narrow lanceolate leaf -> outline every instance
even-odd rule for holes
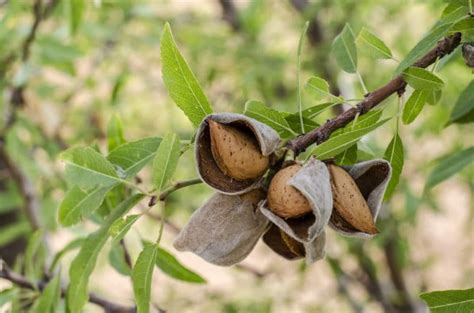
[[[114,209],[98,230],[88,236],[82,245],[80,251],[71,264],[69,271],[69,275],[70,281],[66,295],[68,308],[71,313],[80,313],[88,300],[88,284],[89,278],[95,266],[99,254],[108,239],[109,233],[109,229],[114,222],[125,214],[143,198],[144,194],[137,194],[127,199]]]
[[[474,161],[474,147],[471,147],[451,155],[444,158],[437,164],[428,177],[427,182],[425,186],[425,191],[431,188],[455,174]]]
[[[457,100],[455,104],[448,123],[463,123],[473,121],[466,118],[466,117],[471,116],[474,109],[474,79],[469,84],[463,91]]]
[[[426,102],[430,91],[422,90],[415,90],[408,99],[404,106],[402,116],[402,120],[404,124],[409,124],[414,121],[419,114],[422,110]]]
[[[71,185],[75,185],[87,189],[98,186],[106,187],[122,181],[118,176],[112,164],[102,155],[90,147],[77,147],[69,149],[62,153],[62,157],[66,162],[66,167],[65,174],[66,178]]]
[[[173,175],[176,169],[179,160],[180,154],[180,142],[179,137],[175,134],[169,134],[164,138],[159,147],[156,153],[153,163],[153,168],[152,175],[154,184],[157,189],[157,192],[160,192],[166,185],[169,181]]]
[[[296,133],[300,133],[302,129],[301,124],[299,113],[293,113],[295,114],[290,114],[286,116],[285,115],[285,119],[288,124],[292,130]],[[319,126],[319,124],[308,118],[303,116],[303,128],[305,133],[306,133],[310,131]]]
[[[370,56],[374,58],[388,59],[392,58],[392,52],[384,42],[374,34],[367,29],[363,27],[356,40],[356,44],[359,51]]]
[[[320,101],[328,101],[332,103],[341,103],[345,100],[343,98],[333,95],[329,90],[329,85],[327,81],[319,77],[311,77],[305,85],[305,91],[313,96],[315,100]]]
[[[9,289],[4,289],[0,291],[0,308],[4,305],[12,301],[18,297],[19,289],[13,288],[7,288]]]
[[[153,159],[162,139],[158,137],[150,137],[130,142],[121,145],[117,147],[108,154],[107,159],[115,165],[121,173],[123,173],[124,177],[129,178],[134,176],[149,162]]]
[[[296,134],[289,125],[285,118],[283,114],[267,106],[259,101],[251,100],[246,103],[245,106],[244,114],[257,120],[273,128],[279,133],[281,137],[286,138]]]
[[[341,128],[337,130],[332,133],[331,137],[334,137],[340,135],[349,131],[353,131],[359,129],[366,128],[371,126],[379,121],[382,115],[382,110],[373,110],[359,116],[357,119],[352,121],[342,128]]]
[[[428,94],[426,101],[428,104],[433,105],[437,104],[440,100],[442,95],[442,91],[440,90],[432,90],[430,91],[426,91]]]
[[[122,122],[119,116],[117,115],[113,115],[108,124],[107,129],[107,133],[108,151],[111,151],[117,147],[125,143],[126,143],[125,137],[124,136]]]
[[[54,272],[54,270],[61,259],[68,252],[78,248],[81,246],[85,239],[86,238],[76,238],[67,244],[66,246],[56,253],[51,264],[49,268],[49,272]]]
[[[327,103],[323,103],[312,106],[308,108],[303,111],[303,116],[307,118],[312,119],[323,112],[335,105],[335,103],[329,102],[325,102]]]
[[[33,279],[39,279],[43,272],[42,266],[44,263],[44,248],[43,244],[44,232],[41,230],[37,230],[30,236],[28,240],[28,244],[25,251],[24,257],[24,261],[25,273],[28,278]]]
[[[112,186],[94,188],[88,191],[84,191],[80,188],[74,185],[66,194],[61,203],[58,210],[58,219],[62,226],[71,226],[90,216],[102,203],[105,197],[106,193],[110,190]]]
[[[112,267],[119,273],[126,276],[131,276],[132,270],[128,263],[127,263],[125,251],[123,246],[119,243],[114,243],[111,247],[109,254],[109,262]]]
[[[451,313],[470,312],[474,312],[474,287],[469,289],[461,290],[451,290],[437,291],[420,294],[420,298],[426,302],[429,308],[431,313]]]
[[[337,165],[351,165],[357,162],[357,157],[358,147],[357,143],[356,143],[342,152],[335,157]]]
[[[453,21],[448,21],[435,27],[418,43],[415,46],[400,63],[396,70],[396,74],[399,74],[412,65],[420,58],[436,45],[437,42],[444,36],[445,36],[453,24]]]
[[[392,173],[391,178],[387,187],[385,194],[385,199],[389,199],[393,193],[399,181],[400,176],[403,168],[404,160],[404,149],[403,144],[399,135],[397,132],[389,144],[385,152],[384,157],[390,163],[392,167]]]
[[[33,313],[56,313],[57,309],[60,299],[61,292],[60,291],[61,283],[59,274],[57,274],[48,284],[36,301],[34,305]]]
[[[188,282],[195,283],[204,283],[207,281],[199,275],[184,266],[172,255],[167,251],[159,247],[156,259],[156,265],[166,274],[176,279]]]
[[[132,278],[135,300],[137,307],[137,313],[149,313],[150,304],[151,284],[154,266],[155,264],[158,248],[157,244],[145,243],[144,249],[140,253],[132,272]]]
[[[122,218],[115,221],[110,228],[109,231],[110,236],[113,238],[114,242],[118,242],[123,239],[126,234],[130,229],[132,226],[141,216],[140,214],[133,214],[135,215],[130,215],[125,218]]]
[[[2,230],[0,233],[0,246],[6,245],[14,240],[19,237],[27,234],[31,231],[31,227],[27,221],[18,221],[18,222],[11,224],[7,226],[2,226]]]
[[[445,83],[438,77],[436,75],[425,69],[416,67],[410,67],[403,72],[402,75],[405,80],[409,85],[415,89],[424,90],[438,90],[442,88]]]
[[[471,33],[474,31],[474,19],[470,18],[471,17],[466,17],[466,18],[456,23],[450,30],[450,32],[454,32]]]
[[[325,142],[317,146],[311,151],[311,155],[315,155],[320,160],[327,159],[335,156],[351,146],[355,143],[362,137],[367,134],[379,127],[391,119],[389,118],[381,121],[369,127],[348,131],[340,135],[331,138]]]
[[[82,0],[71,0],[66,2],[69,5],[67,6],[69,17],[69,25],[71,34],[75,34],[80,25],[81,24],[86,2]]]
[[[212,112],[210,104],[194,74],[179,51],[174,40],[169,24],[166,23],[161,39],[160,49],[160,53],[162,64],[162,76],[167,89],[171,97],[191,121],[196,128],[200,123],[204,117]]]
[[[346,24],[341,33],[337,36],[333,42],[332,47],[332,53],[335,57],[338,64],[343,70],[349,73],[355,73],[357,70],[357,52],[354,35],[352,30],[348,24]]]

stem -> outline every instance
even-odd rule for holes
[[[364,92],[364,95],[368,94],[368,90],[359,71],[356,71],[356,74],[361,85]]]
[[[158,246],[160,242],[162,237],[164,226],[166,218],[165,213],[165,201],[160,201],[161,212],[161,216],[159,232],[158,237],[156,241],[156,243]]]
[[[158,200],[162,201],[166,200],[167,197],[174,192],[180,189],[190,186],[202,183],[202,179],[198,178],[188,180],[180,181],[171,186],[160,193],[158,197]]]
[[[302,101],[300,76],[301,68],[301,52],[305,35],[307,31],[309,26],[309,22],[307,21],[306,21],[302,32],[300,38],[297,53],[297,89],[298,87],[297,94],[297,101],[299,113],[300,120],[301,132],[303,135],[305,132],[303,119],[302,106]]]
[[[363,101],[359,103],[354,107],[340,114],[319,127],[314,129],[308,133],[290,140],[287,144],[287,148],[294,151],[296,155],[306,150],[306,148],[315,143],[319,144],[327,140],[332,132],[343,127],[355,118],[356,114],[365,114],[391,95],[404,89],[406,84],[402,76],[398,75],[382,87],[368,94]],[[435,62],[437,58],[441,58],[450,53],[461,43],[461,33],[456,33],[439,41],[436,46],[414,64],[417,67],[425,68]]]

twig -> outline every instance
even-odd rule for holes
[[[202,183],[202,181],[199,177],[194,179],[186,180],[177,182],[173,185],[163,191],[158,195],[156,196],[152,196],[149,202],[148,206],[150,207],[154,206],[157,202],[158,201],[162,201],[166,200],[168,196],[179,189],[198,184]]]
[[[33,290],[38,290],[42,291],[46,286],[47,282],[42,281],[42,282],[35,283],[29,280],[25,277],[21,275],[10,270],[4,262],[0,258],[0,278],[5,279],[22,288]],[[102,307],[106,313],[131,313],[135,312],[135,307],[130,307],[115,303],[103,298],[98,295],[93,293],[89,293],[89,302],[96,304]],[[66,293],[66,289],[61,286],[61,296],[64,297]]]
[[[294,151],[295,155],[305,151],[306,148],[315,143],[319,144],[327,140],[332,132],[343,127],[355,118],[358,113],[361,115],[366,113],[376,106],[391,95],[406,87],[406,83],[400,74],[384,86],[366,95],[365,99],[354,107],[342,113],[336,117],[328,121],[323,125],[303,135],[291,140],[287,144],[287,148]],[[425,68],[435,62],[437,58],[441,58],[450,53],[461,43],[461,33],[456,33],[439,41],[437,45],[413,65],[417,67]]]

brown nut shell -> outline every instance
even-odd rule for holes
[[[358,231],[370,234],[376,234],[378,231],[374,223],[371,211],[361,192],[352,177],[342,168],[331,163],[328,167],[331,178],[331,185],[333,196],[334,209],[331,218],[332,223],[346,231]]]
[[[243,131],[243,130],[231,125],[226,125],[209,119],[209,124],[212,154],[217,165],[224,174],[237,180],[255,179],[263,175],[269,166],[269,157],[262,155],[257,141],[253,133]]]
[[[292,218],[299,217],[312,211],[311,207],[309,202],[302,193],[288,183],[293,176],[302,168],[300,164],[294,164],[283,169],[276,173],[271,182],[269,187],[267,199],[269,209],[279,216],[285,218]]]

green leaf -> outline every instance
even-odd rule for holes
[[[382,110],[372,110],[360,116],[357,119],[352,121],[342,128],[339,129],[335,131],[331,134],[331,138],[337,136],[338,136],[349,131],[353,131],[359,129],[365,128],[371,126],[379,121],[382,115]]]
[[[402,120],[404,124],[409,124],[414,121],[419,114],[422,110],[426,102],[430,91],[422,90],[415,90],[410,96],[404,106],[402,116]]]
[[[69,26],[71,34],[75,34],[77,31],[80,25],[81,24],[86,2],[82,0],[70,0],[65,2],[68,4],[67,8],[69,12]]]
[[[191,121],[195,127],[199,126],[204,117],[213,112],[207,98],[204,93],[195,76],[179,51],[174,40],[169,24],[166,23],[162,34],[160,48],[160,53],[162,64],[162,76],[167,89],[171,97]]]
[[[169,276],[174,278],[180,280],[193,283],[205,283],[206,280],[194,272],[185,267],[172,255],[167,251],[157,246],[158,253],[156,259],[156,264],[163,272]]]
[[[430,91],[425,91],[428,95],[426,101],[428,104],[433,105],[437,104],[440,100],[442,95],[442,91],[440,90],[432,90]]]
[[[15,288],[7,288],[9,289],[4,289],[0,291],[0,308],[2,308],[2,306],[12,301],[18,297],[19,290]]]
[[[107,157],[108,160],[118,167],[119,171],[123,173],[125,177],[129,178],[135,176],[148,162],[152,160],[161,142],[161,138],[157,137],[150,137],[126,143],[119,146],[112,150]]]
[[[296,133],[302,132],[301,131],[301,123],[300,118],[298,113],[294,113],[286,116],[285,119],[288,124],[292,130]],[[303,118],[303,122],[304,132],[306,133],[319,126],[319,124],[308,118],[304,117]]]
[[[336,96],[330,93],[329,89],[329,85],[327,81],[319,77],[311,77],[305,85],[305,91],[313,96],[315,100],[319,101],[320,100],[326,100],[331,102],[335,104],[339,103],[343,103],[344,99],[341,97]]]
[[[429,308],[431,313],[449,313],[474,312],[474,287],[469,289],[461,290],[451,290],[437,291],[420,294],[420,298],[426,302]]]
[[[49,268],[49,272],[53,272],[57,265],[60,260],[66,253],[78,248],[82,245],[85,239],[86,238],[76,238],[70,242],[63,248],[55,254],[53,261],[50,266]]]
[[[474,147],[471,147],[456,153],[448,156],[439,161],[428,177],[427,182],[425,186],[425,191],[426,191],[460,171],[466,166],[474,161]]]
[[[357,70],[357,52],[354,35],[352,30],[349,24],[346,24],[341,33],[337,36],[333,42],[332,47],[332,52],[335,57],[338,64],[343,70],[349,73],[355,73]]]
[[[399,64],[396,70],[396,74],[399,74],[412,65],[419,59],[435,46],[438,41],[446,34],[453,24],[453,22],[445,22],[435,27],[419,42],[415,46]]]
[[[154,266],[156,261],[158,245],[145,242],[144,248],[139,255],[132,272],[132,278],[135,300],[137,307],[137,313],[148,313],[149,311],[150,304],[151,284]]]
[[[466,88],[462,92],[458,98],[451,113],[449,120],[448,125],[452,123],[458,123],[463,122],[463,118],[470,114],[470,113],[474,111],[474,80],[472,80]]]
[[[124,136],[122,122],[119,116],[115,114],[114,114],[110,120],[107,127],[107,135],[108,147],[108,151],[111,151],[117,147],[125,143],[126,143],[125,137]]]
[[[102,155],[90,147],[77,147],[69,149],[62,153],[61,157],[66,161],[66,165],[65,176],[67,180],[71,185],[75,185],[87,189],[92,187],[101,186],[103,187],[110,186],[118,182],[123,182],[123,180],[119,178],[112,164]]]
[[[6,190],[2,190],[0,194],[0,214],[14,210],[16,210],[18,207],[22,207],[23,203],[23,199],[17,190],[12,184],[8,184]]]
[[[416,67],[410,67],[404,71],[402,75],[405,80],[409,85],[415,89],[424,90],[438,90],[442,88],[445,83],[438,77],[436,75],[425,69]]]
[[[404,162],[404,149],[402,141],[397,131],[388,146],[386,150],[384,155],[384,159],[390,163],[392,167],[392,173],[391,178],[388,184],[384,197],[385,199],[389,199],[393,193],[395,189],[398,184],[401,173],[403,168]]]
[[[467,17],[467,18],[460,21],[453,25],[453,26],[450,30],[450,32],[455,32],[470,33],[474,31],[474,19],[469,17]]]
[[[0,233],[0,246],[3,246],[13,241],[18,238],[27,234],[30,232],[30,226],[28,222],[24,221],[19,221],[19,222],[11,224],[7,226],[2,226],[2,229]]]
[[[356,143],[339,154],[335,157],[336,161],[337,164],[342,166],[343,165],[351,165],[355,163],[356,163],[358,154],[357,156],[358,148],[357,143]]]
[[[132,270],[126,261],[125,251],[123,247],[123,246],[118,243],[114,243],[116,244],[112,244],[109,254],[109,262],[116,271],[121,274],[127,276],[131,276]]]
[[[314,155],[320,160],[327,159],[335,156],[351,146],[355,143],[362,137],[367,134],[384,124],[392,118],[388,118],[381,121],[368,127],[357,129],[351,130],[346,132],[342,134],[331,138],[325,142],[315,147],[309,154]]]
[[[129,215],[125,217],[127,218],[122,218],[115,221],[110,228],[109,233],[109,235],[113,238],[114,242],[118,242],[123,239],[126,234],[130,229],[132,226],[141,216],[140,214],[136,214],[132,215]]]
[[[34,313],[56,313],[60,298],[61,293],[60,289],[61,285],[60,274],[57,274],[53,279],[49,281],[49,282],[39,297],[36,301],[34,306],[35,308]]]
[[[113,186],[94,188],[88,191],[84,191],[80,188],[74,185],[66,194],[59,207],[58,212],[58,219],[62,226],[71,226],[90,216],[102,203],[107,193]]]
[[[69,275],[70,281],[67,292],[67,301],[68,307],[71,313],[81,313],[83,307],[88,300],[88,284],[89,278],[95,266],[99,253],[108,239],[109,233],[109,229],[116,220],[125,214],[143,198],[144,194],[136,194],[127,199],[114,209],[104,222],[102,226],[96,231],[88,236],[83,243],[80,251],[71,264],[69,271]]]
[[[251,100],[246,102],[245,107],[244,114],[261,122],[271,127],[278,132],[281,137],[286,138],[290,137],[292,135],[296,135],[292,128],[289,125],[283,114],[267,106],[259,101]]]
[[[179,137],[175,134],[168,134],[163,140],[158,149],[155,157],[153,163],[153,169],[152,173],[153,181],[158,193],[162,191],[173,175],[176,169],[179,160],[180,154],[180,142]]]
[[[392,59],[392,52],[384,42],[374,34],[364,27],[360,32],[355,42],[356,42],[357,48],[364,53],[374,58],[388,59]]]
[[[42,230],[37,230],[32,234],[28,240],[28,244],[25,251],[24,259],[25,273],[28,278],[33,279],[39,279],[43,272],[42,266],[44,263],[44,245],[43,247],[44,231]]]
[[[326,110],[334,106],[335,104],[336,103],[328,102],[326,103],[324,103],[318,104],[304,110],[303,112],[303,116],[307,118],[312,119]]]

